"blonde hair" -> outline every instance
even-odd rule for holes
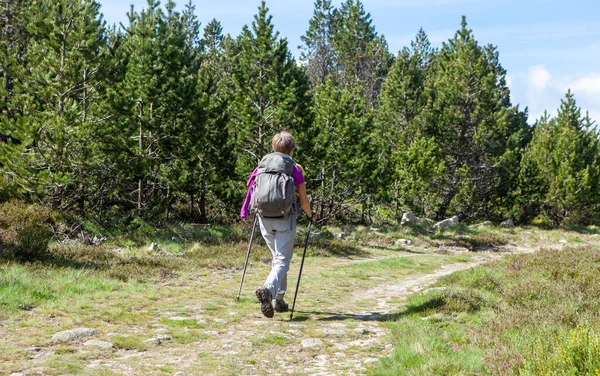
[[[274,151],[290,155],[293,150],[294,152],[295,146],[295,141],[293,136],[289,132],[285,131],[281,131],[274,135],[272,142],[272,147]]]

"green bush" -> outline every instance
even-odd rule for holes
[[[27,261],[37,260],[46,257],[48,252],[48,246],[53,234],[52,227],[56,221],[56,217],[52,210],[44,206],[35,204],[31,205],[15,200],[0,205],[0,239],[1,249],[16,258]]]
[[[526,375],[544,375],[548,374],[557,375],[600,375],[600,338],[596,332],[581,323],[577,328],[571,331],[570,335],[565,335],[558,339],[558,343],[547,343],[539,344],[525,361],[521,374]]]

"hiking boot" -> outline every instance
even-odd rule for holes
[[[282,313],[289,312],[289,306],[282,298],[281,300],[277,300],[275,301],[274,310],[275,312]]]
[[[274,312],[272,302],[271,294],[269,290],[264,288],[258,288],[255,293],[258,299],[261,304],[261,311],[264,316],[268,318],[272,318],[274,316]]]

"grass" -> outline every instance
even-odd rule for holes
[[[278,348],[289,352],[305,338],[323,338],[323,351],[331,356],[338,351],[319,328],[341,319],[351,328],[363,322],[357,313],[374,311],[372,301],[364,298],[355,301],[347,300],[363,287],[372,290],[382,283],[396,283],[409,276],[430,273],[443,265],[470,261],[479,246],[499,247],[505,244],[531,242],[554,244],[564,237],[569,242],[585,244],[595,232],[557,230],[478,228],[463,226],[433,234],[424,229],[389,227],[374,230],[360,226],[321,230],[322,234],[310,241],[294,321],[286,324],[287,315],[277,316],[272,322],[273,328],[255,324],[263,320],[252,292],[268,273],[271,255],[259,236],[253,244],[248,271],[240,302],[234,302],[248,245],[249,226],[218,226],[206,227],[177,225],[170,229],[133,237],[116,237],[100,246],[50,244],[47,256],[34,262],[16,261],[5,255],[0,258],[0,373],[8,374],[30,368],[26,349],[32,346],[54,351],[55,355],[35,360],[44,374],[113,374],[110,364],[124,364],[135,373],[170,374],[183,369],[189,374],[261,374],[269,357],[265,349]],[[523,355],[536,345],[529,338],[552,338],[561,343],[581,321],[581,312],[597,308],[593,300],[580,302],[562,298],[571,294],[581,296],[596,283],[593,272],[581,273],[580,266],[569,269],[560,263],[555,267],[540,267],[555,261],[515,258],[520,261],[446,277],[440,288],[413,298],[406,310],[369,320],[386,322],[396,336],[410,341],[398,341],[397,362],[391,356],[377,372],[384,374],[411,374],[454,374],[509,370],[538,370],[535,365],[560,355],[559,349],[576,351],[578,345],[551,348],[536,364],[536,358]],[[61,345],[51,344],[51,334],[76,327],[96,328],[100,332],[94,339],[113,342],[114,350],[83,348],[83,340]],[[544,335],[536,334],[542,314],[525,324],[517,306],[526,301],[532,311],[546,304],[562,305],[554,315],[543,311],[544,316],[562,321],[561,331],[550,323]],[[294,288],[306,229],[300,228],[288,285]],[[383,347],[377,344],[347,350],[348,355],[381,356]],[[548,287],[548,278],[565,281],[575,278],[582,288],[576,291]],[[160,344],[145,342],[156,335],[159,327],[173,339]],[[592,340],[598,332],[592,317],[585,327]],[[302,335],[288,337],[287,325],[299,325]],[[438,254],[442,246],[458,247],[460,254]],[[412,246],[395,246],[396,239],[412,239]],[[510,274],[518,270],[530,279],[520,280]],[[337,239],[336,232],[342,230],[350,235],[345,240]],[[93,360],[107,361],[94,368],[86,366]],[[549,289],[557,299],[551,301],[542,295]],[[495,319],[502,320],[507,330],[499,331]],[[150,241],[158,242],[158,250],[148,251]],[[403,308],[404,300],[391,298],[395,305]],[[350,374],[356,370],[346,364],[343,372]],[[582,255],[568,256],[569,263],[580,259]],[[292,356],[303,359],[307,356],[294,351]],[[190,320],[171,320],[176,315]],[[349,333],[350,340],[363,338]],[[485,348],[491,343],[495,351]],[[261,335],[248,335],[255,330]],[[596,262],[585,258],[584,263]]]
[[[600,310],[600,285],[597,281],[597,274],[600,267],[600,250],[594,247],[560,250],[543,250],[536,254],[515,256],[500,262],[447,276],[437,284],[444,288],[412,297],[405,311],[401,313],[396,321],[388,324],[397,339],[395,351],[371,372],[376,375],[451,374],[571,374],[596,375],[600,366],[600,351],[598,335],[600,327],[597,314]]]

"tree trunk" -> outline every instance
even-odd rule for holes
[[[139,136],[139,155],[140,159],[142,158],[144,145],[143,138],[143,126],[142,128],[143,120],[143,103],[141,102],[139,103],[140,107],[139,116],[140,117]],[[138,184],[138,209],[141,213],[142,208],[143,192],[143,178],[144,177],[140,176]]]
[[[192,222],[195,223],[196,221],[196,217],[194,199],[194,194],[192,193],[190,193],[190,214]]]
[[[204,190],[202,190],[200,194],[199,204],[200,218],[200,223],[206,224],[209,221],[207,221],[206,200],[206,194]]]
[[[445,218],[446,212],[448,209],[456,193],[454,186],[448,193],[445,197],[439,209],[436,214],[436,219],[438,220],[442,220]]]

